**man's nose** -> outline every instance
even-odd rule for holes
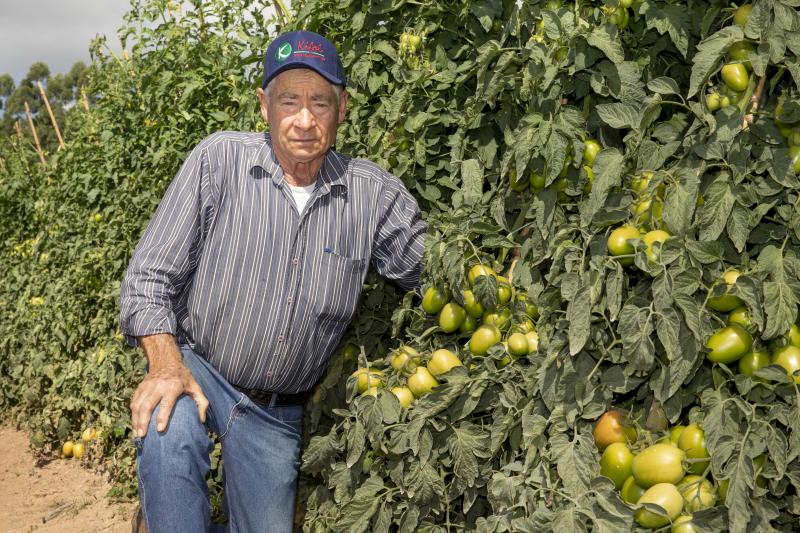
[[[300,110],[295,117],[295,125],[302,129],[309,129],[313,127],[314,123],[314,117],[308,108],[304,106]]]

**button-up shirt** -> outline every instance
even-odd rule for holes
[[[170,185],[134,251],[121,288],[121,330],[133,346],[136,337],[169,332],[203,356],[233,385],[291,394],[308,390],[318,381],[356,309],[368,265],[407,290],[418,286],[426,230],[417,203],[401,181],[371,162],[328,151],[316,181],[314,193],[299,213],[273,151],[269,133],[221,132],[208,137],[195,147]]]

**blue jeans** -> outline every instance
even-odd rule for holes
[[[254,403],[225,380],[208,362],[185,345],[180,345],[184,361],[209,401],[205,425],[200,422],[196,403],[184,394],[176,402],[166,431],[159,433],[156,429],[157,407],[152,416],[146,436],[136,440],[139,495],[149,533],[195,533],[211,531],[210,506],[206,478],[210,468],[209,455],[213,448],[208,429],[219,435],[222,446],[224,488],[223,509],[228,518],[227,532],[292,532],[301,441],[302,406],[267,407]]]

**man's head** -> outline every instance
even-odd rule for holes
[[[258,91],[262,115],[269,124],[272,135],[273,147],[282,164],[321,164],[325,154],[335,141],[337,127],[344,119],[348,94],[344,89],[346,81],[341,63],[333,45],[320,35],[311,32],[299,31],[279,36],[270,45],[265,56],[265,70],[262,86]]]

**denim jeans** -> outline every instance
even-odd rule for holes
[[[156,431],[157,408],[153,413],[146,436],[136,440],[139,495],[149,533],[197,533],[211,531],[210,508],[206,477],[210,469],[210,453],[214,446],[208,435],[208,429],[219,435],[222,446],[224,488],[223,509],[228,518],[228,525],[223,530],[231,532],[291,532],[295,505],[297,478],[300,458],[302,406],[268,407],[254,403],[225,380],[208,362],[185,345],[180,345],[184,360],[209,401],[205,425],[200,422],[196,403],[185,394],[176,401],[167,429],[163,432]]]

